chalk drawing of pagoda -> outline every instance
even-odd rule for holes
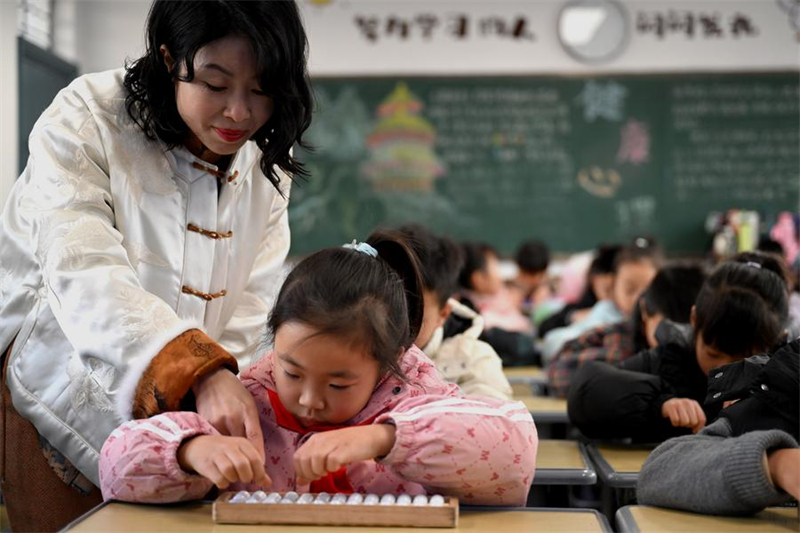
[[[362,173],[370,183],[374,191],[421,192],[429,192],[433,190],[434,179],[442,175],[443,169],[434,152],[435,132],[432,124],[420,115],[423,104],[409,89],[405,83],[400,82],[391,93],[379,106],[377,111],[378,123],[366,140],[371,158],[361,166]]]

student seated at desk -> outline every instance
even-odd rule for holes
[[[516,251],[514,258],[518,270],[516,278],[513,282],[516,289],[520,292],[523,299],[523,308],[529,316],[538,302],[551,296],[547,281],[547,271],[550,261],[550,250],[543,242],[536,240],[530,240],[522,243]]]
[[[398,229],[418,257],[422,276],[424,304],[424,315],[421,328],[415,342],[432,361],[445,379],[458,385],[464,395],[511,400],[512,389],[503,372],[502,361],[491,345],[479,340],[484,324],[481,315],[450,297],[457,291],[457,279],[463,260],[459,246],[450,239],[436,235],[419,225],[411,224]],[[444,337],[444,323],[451,313],[468,322],[469,326],[464,331],[449,337]]]
[[[696,433],[719,412],[718,405],[700,406],[705,396],[709,372],[715,368],[771,349],[785,340],[788,295],[780,262],[774,256],[758,253],[742,253],[718,266],[702,287],[691,315],[691,327],[676,325],[664,320],[659,328],[659,346],[625,360],[616,366],[596,361],[585,363],[575,375],[569,388],[568,411],[570,419],[588,438],[631,438],[640,442],[657,442],[691,431]]]
[[[798,398],[800,394],[800,340],[795,340],[774,352],[770,357],[756,356],[718,369],[709,383],[708,400],[716,402],[735,403],[721,411],[720,417],[698,434],[670,439],[653,451],[641,470],[637,491],[639,503],[703,513],[727,515],[747,515],[800,497],[800,440]]]
[[[458,277],[460,289],[459,301],[477,312],[483,317],[485,328],[480,338],[491,345],[502,359],[504,366],[538,365],[540,361],[538,352],[534,347],[533,325],[530,319],[521,313],[518,300],[509,289],[504,286],[500,273],[498,254],[492,247],[484,243],[463,243],[462,248],[464,262]],[[452,315],[445,325],[445,337],[463,331],[468,325]]]
[[[656,330],[663,319],[678,323],[688,323],[691,310],[706,275],[699,266],[676,266],[661,268],[634,308],[630,319],[590,330],[577,339],[568,342],[549,365],[548,376],[551,394],[559,397],[566,398],[572,376],[582,364],[594,360],[609,362],[618,362],[657,345]]]
[[[658,246],[644,238],[634,240],[632,244],[621,249],[614,260],[614,274],[608,299],[599,300],[584,317],[568,326],[550,331],[544,338],[541,347],[543,362],[548,364],[567,342],[594,328],[626,320],[631,314],[640,296],[655,276],[661,261],[661,253]]]
[[[276,491],[321,492],[420,493],[433,492],[456,496],[468,504],[524,506],[533,477],[538,440],[533,421],[523,403],[462,397],[457,386],[443,381],[430,360],[413,344],[424,317],[422,285],[416,258],[400,235],[376,231],[363,243],[322,250],[300,261],[284,282],[268,322],[275,348],[241,375],[243,383],[255,399],[261,426],[246,429],[264,441],[264,456],[244,435],[224,436],[195,412],[173,412],[125,423],[111,434],[100,453],[100,478],[104,499],[160,503],[202,498],[215,486],[240,488],[251,482]]]

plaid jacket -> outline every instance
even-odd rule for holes
[[[561,398],[566,398],[568,393],[571,378],[581,365],[588,361],[597,360],[613,363],[621,361],[635,354],[637,350],[635,344],[633,327],[630,320],[592,329],[577,338],[565,344],[548,367],[548,377],[551,394]]]

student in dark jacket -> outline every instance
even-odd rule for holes
[[[722,410],[719,418],[696,435],[683,436],[668,440],[653,451],[642,468],[637,489],[639,503],[703,513],[730,515],[753,514],[766,508],[800,498],[800,412],[798,401],[800,394],[800,340],[796,340],[779,349],[769,357],[757,356],[717,369],[709,381],[707,402],[734,404]]]
[[[566,398],[572,377],[583,364],[595,360],[616,363],[659,344],[656,335],[658,325],[664,320],[680,323],[688,323],[691,309],[705,279],[705,274],[700,266],[675,265],[662,268],[642,295],[634,308],[630,319],[590,330],[579,337],[565,344],[548,367],[548,378],[551,394],[558,397]]]
[[[785,339],[788,305],[785,272],[777,258],[763,253],[743,253],[719,266],[703,285],[691,315],[691,328],[682,329],[664,321],[659,329],[660,341],[658,347],[638,354],[615,366],[598,362],[590,362],[582,366],[573,378],[568,397],[568,411],[570,419],[588,438],[630,438],[639,442],[656,442],[691,432],[696,433],[719,413],[719,405],[701,406],[705,397],[708,375],[713,369],[772,349]]]

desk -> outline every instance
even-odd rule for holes
[[[536,471],[532,485],[595,485],[597,478],[596,472],[587,459],[583,445],[575,441],[555,440],[540,440],[538,445]]]
[[[509,533],[523,531],[528,533],[549,532],[575,532],[612,533],[608,523],[604,517],[594,510],[562,509],[501,508],[497,509],[461,507],[458,528],[398,528],[294,526],[240,525],[216,524],[211,519],[211,502],[202,502],[165,506],[134,505],[116,502],[105,502],[62,530],[72,533],[122,533],[147,532],[184,533],[306,533],[353,531],[360,533],[437,533],[470,531],[476,533]]]
[[[531,414],[536,424],[565,424],[569,422],[567,414],[567,400],[557,398],[533,396],[519,396],[512,399],[523,402]]]
[[[548,382],[548,377],[541,367],[534,366],[523,366],[519,367],[506,367],[502,370],[511,385],[515,395],[527,396],[533,394],[544,394],[546,386]]]
[[[605,444],[591,444],[586,447],[588,455],[594,464],[601,481],[608,486],[614,488],[635,488],[638,481],[639,471],[654,447],[613,445]]]
[[[742,533],[747,532],[774,533],[797,532],[800,528],[797,508],[769,508],[752,517],[725,517],[697,514],[688,512],[642,506],[625,506],[616,512],[616,523],[621,533],[655,532],[664,533],[702,532],[711,533]]]

